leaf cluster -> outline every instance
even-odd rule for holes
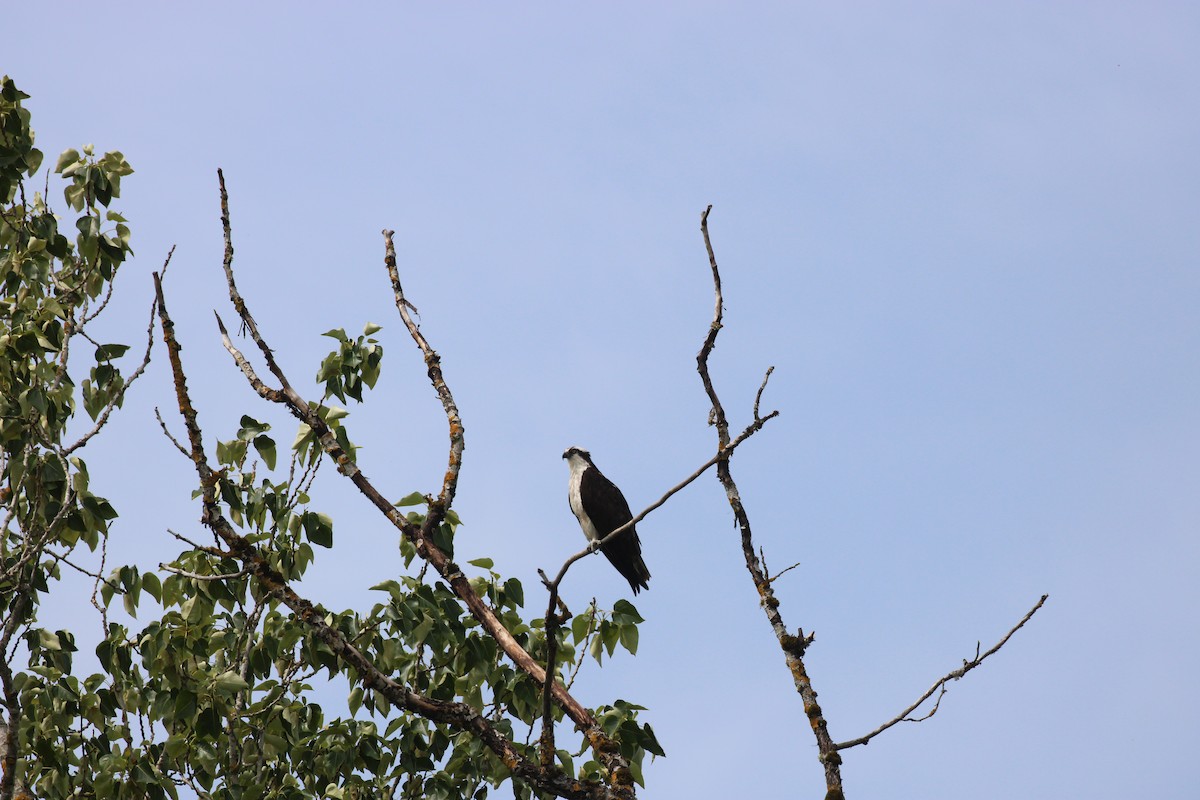
[[[132,255],[128,224],[110,205],[133,170],[118,151],[96,156],[91,146],[68,150],[56,162],[70,224],[25,185],[42,164],[21,94],[7,77],[0,88],[0,476],[0,614],[0,679],[16,760],[0,786],[0,798],[23,786],[40,798],[88,797],[137,798],[481,797],[513,777],[512,769],[470,728],[420,715],[369,684],[343,655],[351,646],[390,681],[443,707],[465,708],[507,739],[527,763],[539,763],[536,731],[542,722],[543,685],[515,666],[443,578],[430,576],[411,536],[395,536],[406,573],[373,586],[380,599],[367,610],[332,611],[316,601],[281,602],[279,586],[298,586],[321,553],[335,547],[334,519],[313,505],[313,486],[324,449],[311,428],[303,424],[282,459],[271,424],[246,413],[231,436],[217,441],[212,476],[192,494],[216,499],[212,511],[227,520],[243,550],[216,536],[207,544],[191,541],[170,564],[100,567],[117,512],[107,500],[92,493],[87,466],[78,452],[104,425],[140,371],[121,370],[128,345],[94,341],[84,329],[107,305],[118,268]],[[342,423],[349,412],[325,401],[358,401],[379,380],[383,350],[373,323],[354,339],[339,328],[325,333],[338,343],[316,372],[324,397],[309,404],[351,460],[356,451]],[[554,632],[556,657],[548,670],[560,680],[574,681],[587,654],[599,665],[619,647],[636,654],[640,616],[632,604],[621,600],[610,613],[591,608]],[[93,599],[103,633],[90,674],[80,677],[75,632],[38,627],[36,611],[66,569],[79,570],[93,581]],[[494,571],[492,560],[481,556],[468,583],[525,651],[545,663],[548,651],[544,619],[526,611],[523,584]],[[644,754],[663,755],[650,726],[637,721],[642,707],[620,700],[595,711],[599,724],[625,756],[639,784]],[[462,521],[452,508],[437,508],[429,540],[452,559]],[[596,760],[574,763],[590,746],[581,736],[577,750],[555,753],[568,781],[603,779]],[[397,502],[409,524],[422,527],[436,510],[432,496],[415,491]],[[75,443],[67,440],[68,427],[80,407],[95,426]],[[8,656],[20,648],[28,658],[24,669],[10,671]],[[84,567],[72,560],[80,543],[97,555]],[[91,358],[82,368],[70,360],[72,349]],[[529,784],[515,781],[519,798],[534,794]]]

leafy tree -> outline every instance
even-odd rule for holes
[[[74,635],[34,627],[38,605],[81,545],[92,552],[102,547],[116,513],[107,500],[90,492],[88,470],[81,454],[146,366],[148,356],[126,376],[120,362],[129,347],[98,342],[88,334],[89,325],[107,306],[116,274],[131,252],[126,221],[109,207],[132,169],[119,151],[96,157],[91,147],[63,152],[53,170],[65,179],[64,200],[74,219],[64,226],[41,193],[30,194],[25,182],[43,163],[21,101],[27,98],[6,76],[0,84],[0,309],[0,502],[3,508],[3,531],[0,537],[0,610],[5,618],[0,633],[0,680],[7,720],[0,733],[3,768],[0,797],[11,797],[19,776],[28,774],[33,759],[50,792],[65,792],[75,775],[92,770],[97,759],[112,752],[107,739],[107,723],[121,702],[118,685],[96,676],[81,680],[72,674]],[[126,571],[104,585],[137,600],[138,574]],[[80,404],[94,425],[72,442],[67,439],[67,427]],[[28,651],[29,671],[13,673],[9,660],[20,639]],[[79,368],[78,361],[91,355],[90,364]]]
[[[121,154],[68,150],[57,162],[66,204],[77,216],[74,241],[59,233],[60,221],[43,195],[27,196],[27,183],[42,165],[22,93],[5,77],[0,184],[4,281],[0,431],[3,446],[2,661],[4,778],[0,799],[28,791],[39,797],[179,797],[180,791],[205,797],[477,797],[515,776],[517,795],[629,796],[646,754],[663,754],[649,725],[637,721],[640,706],[623,701],[588,710],[571,697],[561,677],[575,675],[585,652],[598,662],[619,646],[636,651],[638,611],[623,600],[611,612],[589,607],[565,627],[554,627],[553,711],[544,717],[546,621],[524,611],[525,591],[519,580],[498,575],[487,557],[474,558],[471,578],[453,561],[453,535],[461,522],[451,507],[462,451],[463,427],[433,352],[408,318],[389,241],[389,263],[401,313],[421,346],[450,423],[452,463],[437,497],[414,492],[391,504],[359,471],[344,421],[348,412],[330,401],[360,401],[379,375],[384,351],[371,324],[357,337],[330,330],[336,346],[316,372],[325,395],[311,403],[300,398],[262,347],[282,389],[266,388],[226,335],[225,344],[265,399],[285,404],[301,423],[287,458],[281,460],[269,425],[246,414],[229,440],[217,441],[210,457],[187,391],[177,338],[159,284],[154,313],[163,332],[188,437],[179,450],[195,464],[209,543],[192,542],[160,573],[123,565],[104,575],[76,563],[78,546],[102,555],[115,509],[88,491],[88,470],[78,453],[102,428],[150,357],[125,378],[118,363],[129,347],[92,341],[86,328],[105,308],[119,266],[131,255],[127,222],[109,207],[132,170]],[[380,600],[365,611],[331,612],[291,588],[322,551],[334,545],[334,520],[313,505],[309,495],[317,469],[326,455],[388,517],[413,574],[375,586]],[[37,628],[37,609],[67,567],[95,578],[95,602],[107,633],[96,649],[99,673],[76,675],[74,633]],[[568,716],[583,736],[574,752],[529,741],[537,726]],[[313,685],[339,676],[351,685],[343,715],[328,714],[312,697]],[[226,272],[234,304],[256,342],[263,342],[234,284],[228,210],[222,187],[227,243]],[[151,599],[158,617],[137,631],[107,615],[117,596],[130,616]],[[82,382],[70,354],[82,341],[94,345],[94,364]],[[66,439],[80,399],[94,426],[75,442]],[[27,670],[11,669],[19,643],[27,654]]]
[[[664,755],[638,704],[624,700],[586,709],[570,693],[585,658],[599,663],[619,647],[635,654],[641,616],[629,601],[571,614],[557,594],[571,564],[599,549],[594,544],[568,558],[553,579],[541,575],[549,596],[544,614],[527,611],[525,586],[496,572],[487,556],[472,557],[470,576],[455,561],[455,534],[462,522],[453,507],[464,448],[464,426],[438,355],[414,323],[402,288],[391,231],[384,231],[384,262],[399,318],[421,353],[446,417],[448,442],[445,478],[435,492],[381,490],[358,467],[343,404],[361,402],[380,376],[384,352],[375,323],[353,337],[340,328],[326,333],[336,344],[315,371],[321,397],[303,398],[280,367],[235,283],[232,228],[224,177],[219,174],[225,249],[224,274],[238,322],[270,376],[264,379],[218,318],[219,334],[235,365],[264,402],[283,406],[300,424],[289,447],[278,446],[271,426],[247,412],[228,439],[207,440],[187,386],[187,375],[164,284],[170,256],[154,280],[156,290],[144,356],[130,370],[127,345],[97,342],[87,330],[108,304],[118,269],[131,254],[127,221],[110,207],[132,169],[121,154],[68,149],[55,163],[75,232],[68,238],[47,197],[28,188],[42,163],[21,93],[6,76],[0,89],[0,349],[0,613],[0,686],[5,719],[0,725],[0,800],[19,796],[133,798],[481,797],[509,780],[517,797],[627,798],[643,783],[644,757]],[[83,452],[148,365],[156,329],[162,335],[185,435],[171,442],[193,466],[208,542],[185,539],[177,559],[155,571],[103,567],[115,509],[91,491]],[[696,361],[718,439],[715,455],[628,524],[636,523],[713,466],[730,502],[751,578],[816,737],[830,798],[842,797],[839,751],[871,740],[997,650],[1039,608],[1044,597],[999,644],[941,679],[907,711],[861,738],[834,743],[802,659],[813,637],[787,628],[731,471],[732,451],[777,415],[759,411],[770,370],[756,395],[751,422],[735,436],[707,369],[722,322],[721,283],[704,212],[701,226],[715,285],[715,315]],[[327,462],[391,523],[409,573],[373,587],[379,599],[367,610],[332,611],[294,588],[319,555],[335,546],[335,522],[311,497],[317,470]],[[80,677],[73,632],[38,627],[38,610],[66,569],[89,575],[104,634],[95,651],[96,672]],[[314,689],[349,685],[346,702],[327,711]],[[88,419],[78,437],[69,432],[81,405]],[[134,630],[137,611],[154,619]],[[119,596],[125,614],[108,615]]]

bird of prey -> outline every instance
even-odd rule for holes
[[[570,471],[569,486],[569,505],[589,542],[598,541],[632,519],[630,508],[621,491],[596,468],[588,451],[578,447],[571,447],[564,452],[563,458],[567,460]],[[629,583],[635,595],[642,589],[648,589],[648,581],[651,576],[642,558],[640,542],[635,527],[631,527],[600,548],[610,562]]]

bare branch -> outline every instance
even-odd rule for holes
[[[969,660],[964,659],[962,667],[948,673],[937,681],[916,701],[893,718],[867,734],[852,740],[836,744],[834,749],[841,750],[855,746],[867,744],[870,740],[884,731],[903,721],[919,722],[934,716],[940,704],[941,697],[946,691],[946,685],[949,681],[960,679],[968,672],[977,667],[987,658],[999,650],[1022,627],[1026,624],[1048,599],[1048,595],[1043,595],[1037,602],[1024,616],[999,642],[980,656],[978,644],[975,657]],[[914,719],[908,716],[940,689],[941,692],[932,710],[924,716]]]
[[[796,562],[775,575],[767,577],[768,582],[772,583],[788,572],[800,566],[801,562]],[[768,574],[765,568],[765,562],[764,565],[764,576]]]
[[[770,366],[765,373],[764,378],[756,394],[753,409],[753,416],[756,421],[760,418],[760,402],[770,377],[774,370],[775,366]]]
[[[124,589],[105,578],[99,572],[93,572],[76,564],[69,560],[65,554],[56,553],[48,547],[44,550],[49,556],[55,560],[63,563],[80,573],[93,578],[97,581],[103,583],[113,590],[115,593],[120,595],[125,593]]]
[[[286,390],[291,389],[286,378],[276,363],[272,352],[260,335],[257,326],[237,288],[232,268],[233,250],[228,196],[222,170],[218,169],[218,175],[221,203],[221,219],[225,245],[223,263],[224,271],[231,300],[245,329],[259,348],[269,368]]]
[[[548,608],[545,616],[546,664],[542,695],[542,731],[539,742],[539,760],[543,769],[553,766],[555,755],[554,717],[552,701],[553,689],[556,684],[557,652],[557,640],[558,630],[562,623],[570,618],[570,612],[558,595],[555,587],[551,590]],[[562,614],[555,613],[556,607],[561,608]]]
[[[210,581],[212,582],[237,579],[250,575],[252,571],[250,567],[243,568],[243,569],[233,573],[206,575],[188,571],[160,562],[159,567],[167,571],[198,581]]]
[[[233,343],[219,314],[214,312],[224,347],[230,354],[254,390],[263,398],[273,402],[290,405],[290,399],[286,395],[286,390],[282,391],[270,388],[261,380],[245,356]],[[255,336],[257,337],[257,329],[252,327]],[[273,372],[279,368],[277,366],[272,369]],[[286,379],[282,383],[287,386]],[[259,337],[256,341],[263,341]],[[265,344],[259,346],[265,347]]]
[[[409,313],[410,309],[416,311],[415,307],[405,298],[400,281],[393,238],[395,231],[384,229],[382,233],[385,239],[385,265],[391,281],[397,309],[411,336],[423,355],[427,368],[427,374],[442,403],[449,426],[450,449],[447,468],[436,507],[431,506],[429,518],[435,521],[431,523],[427,518],[426,525],[431,531],[433,526],[440,523],[445,511],[451,507],[455,495],[465,444],[463,424],[452,394],[444,378],[440,364],[440,357],[428,343]]]
[[[107,422],[113,410],[122,403],[125,395],[134,382],[140,378],[150,362],[154,338],[156,307],[157,299],[151,305],[149,323],[147,329],[147,345],[142,361],[130,376],[121,389],[105,406],[99,415],[94,426],[77,441],[63,450],[63,455],[68,455],[81,448],[102,429]],[[166,257],[161,273],[165,274],[175,250],[173,245]],[[84,335],[81,327],[75,331]],[[111,296],[112,285],[110,281],[109,290]],[[106,297],[105,304],[109,301]]]
[[[744,559],[760,598],[760,604],[779,643],[818,744],[819,759],[824,767],[828,798],[841,797],[840,757],[828,733],[827,725],[803,661],[804,651],[813,638],[802,633],[793,636],[785,626],[779,608],[779,602],[755,552],[749,518],[731,473],[728,458],[722,458],[717,465],[717,477],[724,488],[740,532]],[[729,423],[710,376],[708,362],[723,322],[723,299],[719,269],[709,235],[708,218],[712,208],[710,204],[701,216],[701,230],[711,269],[715,296],[714,316],[697,357],[697,370],[712,407],[709,420],[717,429],[719,452],[727,456],[729,439]],[[754,400],[754,417],[757,425],[761,397],[772,370],[768,369]]]
[[[167,529],[167,532],[177,539],[189,545],[195,550],[208,553],[220,557],[230,557],[230,554],[213,547],[202,545],[187,538],[171,529]]]
[[[178,451],[186,457],[191,458],[187,450],[171,433],[167,427],[165,422],[162,418],[159,409],[155,406],[155,415],[166,438],[168,438]]]

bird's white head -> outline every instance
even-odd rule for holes
[[[577,466],[589,465],[592,463],[590,453],[586,450],[577,446],[571,446],[564,452],[562,457],[567,460],[569,465],[573,467]]]

